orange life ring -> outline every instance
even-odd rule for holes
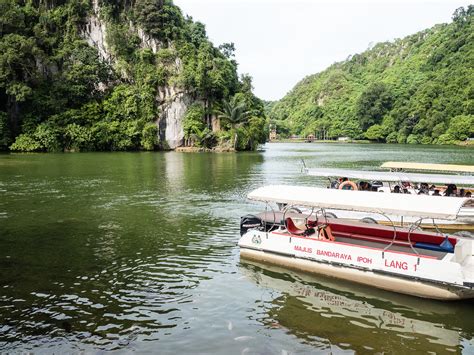
[[[348,180],[346,180],[339,185],[339,189],[342,190],[347,190],[349,189],[344,187],[348,186],[348,185],[352,187],[352,190],[358,190],[357,184],[352,181]]]
[[[332,233],[331,227],[328,225],[324,226],[320,226],[318,233],[318,238],[319,240],[330,241],[335,241],[335,238],[333,234]]]

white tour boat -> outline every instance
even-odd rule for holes
[[[307,175],[318,177],[324,177],[329,179],[329,188],[358,190],[358,184],[353,181],[363,181],[372,183],[374,192],[392,192],[397,185],[402,193],[404,188],[407,194],[417,195],[422,194],[433,194],[435,190],[443,193],[444,187],[438,186],[430,190],[428,186],[436,184],[464,186],[466,192],[472,191],[474,184],[474,175],[458,175],[436,174],[416,173],[401,171],[402,167],[419,168],[420,170],[429,168],[432,172],[436,167],[440,171],[445,171],[465,173],[471,170],[471,166],[444,165],[438,164],[400,163],[389,162],[383,164],[381,168],[391,168],[397,171],[371,171],[329,168],[304,168]],[[474,230],[474,205],[473,208],[464,208],[462,213],[457,220],[435,220],[437,226],[441,229],[446,230],[461,231],[461,235],[469,235],[465,231]],[[360,220],[366,222],[387,224],[387,220],[376,214],[368,214],[364,212],[330,210],[329,212],[333,217]],[[398,226],[409,225],[415,221],[417,217],[404,216],[404,218],[398,218],[391,216],[392,221]],[[433,223],[423,223],[420,227],[424,229],[433,229]],[[348,179],[341,183],[336,180],[342,177]],[[425,185],[428,189],[421,188]]]
[[[251,200],[264,202],[266,206],[265,212],[258,216],[243,216],[241,222],[241,237],[239,242],[241,257],[352,281],[391,291],[427,298],[447,300],[474,298],[474,240],[456,236],[405,228],[362,223],[326,217],[326,209],[379,213],[389,219],[388,215],[402,215],[427,219],[452,220],[458,218],[462,210],[474,202],[469,198],[457,198],[376,193],[359,191],[355,192],[299,186],[266,186],[253,191],[247,196]],[[285,212],[292,206],[301,206],[313,210],[307,214]],[[287,204],[285,211],[277,211],[272,204]]]
[[[389,169],[392,171],[423,171],[440,172],[444,172],[460,174],[474,174],[474,166],[470,165],[446,164],[423,163],[411,162],[386,162],[381,165],[381,168],[385,169]]]

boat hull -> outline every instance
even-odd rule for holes
[[[330,263],[283,255],[271,252],[241,247],[240,254],[242,258],[281,266],[292,269],[315,274],[319,274],[375,287],[389,291],[425,298],[441,300],[456,300],[474,298],[474,290],[440,283],[433,283],[411,279],[407,279],[390,275],[386,275],[376,272],[348,267],[339,264],[335,265]]]

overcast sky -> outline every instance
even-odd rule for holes
[[[346,59],[349,55],[361,52],[368,48],[369,44],[400,38],[440,23],[450,22],[452,14],[456,8],[468,5],[473,1],[451,0],[267,0],[174,0],[175,4],[181,7],[184,13],[205,24],[209,38],[217,46],[226,42],[234,42],[236,47],[236,59],[239,64],[239,73],[248,73],[252,76],[256,95],[265,100],[276,100],[282,98],[299,81],[306,76],[323,70],[333,63]]]

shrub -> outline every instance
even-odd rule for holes
[[[59,141],[59,132],[58,128],[50,126],[46,123],[41,123],[43,124],[38,125],[34,133],[34,137],[39,143],[43,149],[49,152],[54,152],[61,151],[61,145]]]
[[[373,124],[365,133],[365,137],[369,139],[370,140],[382,141],[384,138],[384,130],[382,126],[378,124]]]
[[[447,145],[452,144],[456,144],[457,142],[453,136],[449,133],[445,133],[445,134],[440,135],[436,142],[438,144]]]
[[[447,131],[455,140],[465,140],[473,135],[474,135],[474,115],[459,115],[452,118],[449,124],[449,127]]]
[[[157,125],[153,122],[145,124],[145,125],[142,131],[142,136],[141,141],[140,143],[142,148],[146,150],[154,150],[158,144],[158,129]]]
[[[22,134],[17,137],[15,141],[10,147],[11,150],[14,151],[30,152],[39,151],[43,148],[40,144],[32,135],[28,134]]]
[[[431,144],[432,142],[432,138],[427,136],[424,136],[421,140],[421,144]]]
[[[386,138],[386,142],[389,143],[398,143],[398,139],[397,138],[398,134],[395,132],[393,132],[389,134]]]
[[[407,139],[407,137],[404,133],[400,132],[397,135],[397,143],[401,144],[405,144]]]
[[[91,128],[80,126],[74,123],[67,125],[64,131],[64,146],[66,150],[73,151],[89,150],[92,146],[92,133],[90,129]]]
[[[414,134],[410,134],[407,139],[406,142],[408,144],[419,144],[421,141],[421,137],[418,135]]]

